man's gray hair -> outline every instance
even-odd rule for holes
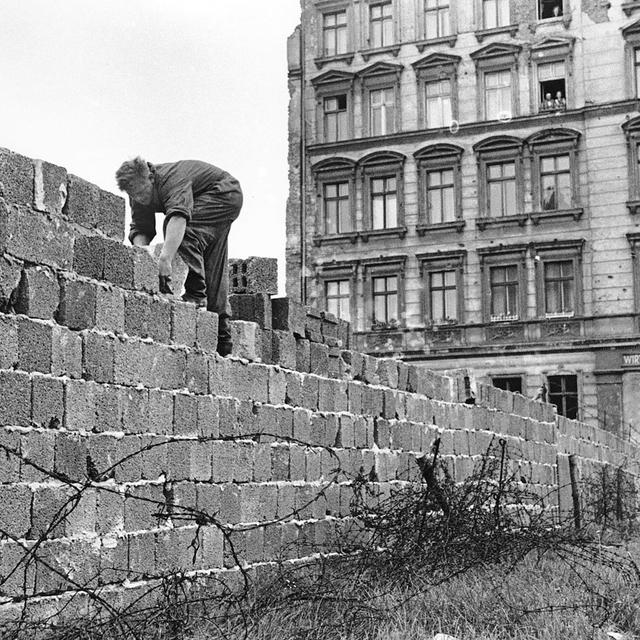
[[[133,159],[125,161],[116,172],[115,176],[117,184],[120,190],[127,191],[132,184],[137,183],[148,178],[150,171],[149,163],[139,156]]]

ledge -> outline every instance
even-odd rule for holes
[[[548,26],[552,27],[556,25],[562,25],[566,29],[568,29],[571,23],[571,14],[569,14],[551,18],[541,19],[531,25],[534,34],[538,27],[543,27]]]
[[[475,31],[474,34],[478,42],[482,43],[485,38],[495,35],[509,34],[512,37],[514,37],[518,30],[518,24],[512,24],[510,25],[502,26],[489,29],[483,29]]]
[[[355,54],[353,51],[348,53],[332,56],[320,57],[314,58],[314,62],[317,68],[321,69],[324,65],[336,62],[343,62],[350,66],[354,58]]]
[[[630,200],[626,202],[626,205],[628,209],[630,214],[635,215],[640,214],[640,200]]]
[[[508,225],[514,225],[516,224],[521,227],[525,225],[528,215],[526,214],[519,214],[515,215],[498,217],[484,217],[476,218],[475,222],[477,227],[480,231],[484,231],[488,227]]]
[[[580,219],[584,213],[584,209],[580,207],[581,208],[576,208],[556,210],[531,212],[529,215],[534,225],[538,225],[542,219],[551,219],[572,218],[576,221]]]
[[[370,49],[360,51],[364,61],[368,61],[371,57],[379,55],[390,54],[397,58],[401,48],[401,44],[395,44],[389,46]]]
[[[407,233],[407,228],[404,226],[393,227],[393,228],[369,230],[361,231],[359,234],[363,242],[368,242],[370,238],[387,237],[396,236],[403,239]]]
[[[420,54],[427,48],[433,46],[437,46],[442,44],[446,44],[450,47],[454,47],[456,43],[458,35],[456,33],[451,35],[437,38],[427,39],[415,42],[415,44]]]
[[[423,237],[427,232],[445,232],[454,230],[459,233],[463,230],[466,224],[465,220],[459,219],[451,222],[427,224],[418,224],[416,227],[417,236]]]
[[[319,246],[323,244],[340,243],[348,241],[352,244],[355,244],[358,236],[358,232],[349,232],[349,233],[330,235],[317,235],[313,237],[313,242],[314,246]]]

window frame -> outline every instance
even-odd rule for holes
[[[354,97],[355,74],[343,71],[330,70],[310,80],[315,91],[316,119],[316,140],[321,144],[332,144],[341,143],[354,137],[354,111],[353,107]],[[327,133],[325,129],[325,120],[324,103],[325,99],[335,97],[340,95],[346,95],[347,128],[346,137],[333,141],[327,140]]]
[[[462,189],[461,166],[463,148],[449,144],[437,144],[424,147],[413,154],[416,164],[418,187],[418,222],[416,229],[419,236],[423,236],[427,231],[448,230],[453,230],[460,232],[466,227],[462,215]],[[434,223],[430,221],[428,207],[426,182],[428,172],[437,170],[453,170],[454,196],[454,205],[455,217],[452,222]]]
[[[451,111],[452,121],[457,121],[459,116],[458,89],[458,67],[462,58],[456,55],[433,53],[417,61],[412,64],[416,77],[418,97],[418,127],[427,130],[426,105],[426,86],[430,82],[448,79],[451,86]]]
[[[453,0],[448,0],[449,10],[449,34],[445,36],[441,36],[433,38],[428,38],[426,31],[426,17],[427,11],[426,6],[427,0],[417,0],[415,7],[416,7],[415,15],[416,33],[417,42],[415,43],[420,54],[428,47],[438,44],[446,44],[453,48],[457,40],[457,3]]]
[[[636,314],[640,313],[640,232],[631,232],[626,234],[627,239],[630,246],[632,265],[633,288],[634,294],[634,310]],[[640,331],[640,316],[636,320],[636,331]]]
[[[533,211],[529,214],[535,226],[545,219],[572,218],[577,221],[582,217],[584,211],[580,204],[579,193],[579,148],[580,132],[574,130],[557,128],[544,130],[536,133],[527,139],[527,145],[531,158],[531,174]],[[544,157],[568,155],[570,167],[569,172],[571,183],[571,202],[569,207],[562,209],[544,210],[542,198],[542,175],[541,164]]]
[[[379,62],[371,65],[360,71],[358,75],[361,85],[362,123],[364,137],[388,136],[400,132],[402,128],[400,101],[400,77],[403,69],[401,65]],[[370,106],[371,102],[371,92],[376,90],[392,88],[394,92],[394,120],[392,130],[387,133],[374,136],[372,129]]]
[[[527,321],[529,315],[527,305],[527,276],[526,261],[527,245],[508,245],[504,246],[480,248],[477,250],[480,258],[480,265],[482,288],[482,317],[484,323],[494,326],[504,325],[508,323],[521,323]],[[495,267],[506,267],[515,265],[517,269],[518,295],[518,319],[492,319],[491,312],[491,287],[490,277],[491,269]]]
[[[491,226],[499,226],[516,224],[523,227],[527,219],[525,207],[524,160],[523,155],[524,141],[518,138],[510,136],[496,136],[482,140],[472,147],[476,155],[478,172],[478,216],[476,220],[476,226],[482,231]],[[495,217],[489,216],[488,165],[507,162],[515,162],[516,203],[516,213],[508,216]]]
[[[581,405],[582,407],[581,398],[581,375],[580,377],[577,372],[557,371],[555,372],[546,372],[545,376],[545,380],[547,387],[547,401],[549,404],[553,404],[557,407],[551,400],[551,389],[550,378],[565,378],[572,377],[576,379],[576,417],[570,418],[558,410],[558,414],[573,420],[580,420],[581,416]],[[567,394],[561,394],[563,398]]]
[[[562,7],[562,13],[558,16],[553,16],[546,18],[542,18],[541,13],[542,4],[540,3],[544,0],[536,0],[536,18],[537,22],[541,22],[546,23],[554,21],[558,21],[565,22],[570,21],[570,8],[568,0],[558,0]]]
[[[318,69],[331,62],[343,61],[347,64],[351,64],[353,60],[355,47],[354,28],[355,21],[353,9],[350,2],[346,0],[331,0],[317,5],[317,41],[316,56],[313,61]],[[326,55],[324,49],[324,16],[345,11],[346,17],[346,52],[333,55]]]
[[[509,9],[509,24],[491,28],[484,28],[484,0],[474,0],[474,22],[475,26],[474,30],[474,34],[478,42],[482,43],[485,38],[495,35],[507,34],[513,38],[518,30],[518,24],[514,22],[510,6]]]
[[[376,331],[400,329],[407,325],[404,318],[405,312],[404,275],[405,275],[406,256],[392,256],[382,259],[367,259],[362,261],[363,271],[363,279],[365,291],[365,324],[368,330]],[[397,290],[398,324],[384,327],[375,326],[374,319],[374,299],[373,282],[375,278],[396,276],[398,285]]]
[[[625,136],[627,148],[628,176],[629,191],[626,205],[630,214],[635,215],[640,214],[640,115],[629,120],[622,124],[622,128]]]
[[[456,326],[464,324],[466,320],[465,309],[464,282],[464,268],[466,261],[466,250],[416,254],[419,265],[419,272],[422,285],[421,289],[422,293],[421,308],[423,321],[426,327]],[[454,322],[443,321],[439,322],[433,320],[432,316],[430,278],[431,274],[443,271],[454,271],[456,280],[457,306],[457,317]]]
[[[358,234],[356,226],[356,209],[355,205],[356,193],[356,179],[357,167],[355,161],[345,158],[332,158],[318,162],[311,167],[315,185],[317,206],[316,225],[316,232],[314,236],[314,244],[318,246],[323,243],[349,240],[352,244],[356,241]],[[332,184],[339,182],[349,182],[349,212],[351,224],[351,231],[334,234],[327,233],[324,192],[326,184]]]
[[[531,47],[532,68],[530,90],[531,98],[530,105],[531,113],[550,113],[555,114],[557,110],[545,111],[541,110],[541,101],[539,97],[539,66],[545,64],[563,62],[565,69],[565,96],[566,105],[563,110],[572,109],[575,102],[575,92],[573,84],[573,58],[574,38],[550,37]]]
[[[640,98],[640,87],[637,82],[635,71],[635,50],[640,48],[640,20],[637,20],[626,27],[622,29],[622,35],[624,39],[625,74],[627,79],[632,79],[632,82],[626,82],[627,90],[627,99],[636,99]]]
[[[406,232],[404,213],[404,165],[406,157],[398,152],[374,152],[361,160],[358,165],[359,175],[362,190],[363,226],[360,235],[365,243],[371,237],[380,237],[397,235],[403,238]],[[371,190],[371,180],[375,178],[392,177],[396,178],[396,188],[397,226],[381,229],[374,229],[373,224]]]
[[[535,271],[536,309],[537,316],[542,319],[551,321],[555,320],[564,321],[568,319],[581,317],[584,313],[583,268],[583,251],[585,243],[584,239],[578,240],[562,240],[545,243],[533,243],[532,250],[538,259],[534,259]],[[545,264],[551,262],[558,262],[560,261],[572,262],[574,277],[574,311],[570,314],[546,314]]]
[[[365,62],[369,60],[372,56],[389,53],[396,58],[401,48],[400,41],[401,25],[400,4],[399,0],[363,0],[361,8],[362,43],[360,52]],[[371,10],[372,6],[381,5],[390,4],[392,16],[392,35],[393,42],[379,46],[373,46],[371,39]]]
[[[350,321],[351,326],[355,326],[357,321],[357,303],[359,296],[356,290],[356,286],[358,282],[358,265],[357,261],[345,261],[343,262],[334,262],[327,264],[321,264],[316,266],[315,273],[316,284],[318,293],[317,298],[323,302],[323,308],[327,309],[326,300],[326,283],[339,280],[346,280],[350,282],[351,298],[349,305]]]
[[[505,373],[506,374],[494,375],[490,376],[490,381],[491,385],[495,387],[500,389],[505,390],[503,387],[499,387],[495,384],[496,380],[504,379],[502,380],[517,379],[520,381],[520,391],[513,391],[510,389],[505,389],[512,393],[519,393],[520,395],[524,395],[524,390],[526,390],[525,381],[526,383],[526,374],[522,373],[509,374]]]
[[[519,90],[519,76],[518,72],[520,55],[522,50],[520,45],[509,43],[492,43],[470,54],[476,66],[477,102],[476,108],[478,121],[500,122],[500,119],[492,120],[487,120],[486,99],[486,74],[509,70],[511,79],[511,113],[508,120],[518,117],[520,113]]]

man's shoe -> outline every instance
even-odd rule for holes
[[[217,353],[223,357],[229,356],[232,352],[232,342],[219,342],[217,346]]]
[[[187,294],[183,294],[181,298],[183,302],[187,302],[194,303],[197,308],[203,308],[207,306],[207,298],[198,298],[191,296]]]

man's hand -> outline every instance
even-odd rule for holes
[[[168,294],[174,294],[170,286],[172,271],[172,266],[171,261],[168,257],[161,255],[158,262],[159,282],[159,288],[161,293]]]

